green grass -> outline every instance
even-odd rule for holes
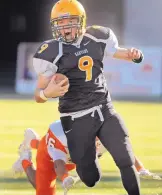
[[[59,114],[57,111],[57,102],[52,101],[44,104],[38,104],[33,101],[23,101],[19,100],[11,101],[0,100],[0,107],[1,108],[0,115],[0,195],[9,195],[20,194],[35,195],[34,191],[24,175],[18,179],[14,179],[12,175],[11,168],[12,165],[17,158],[17,148],[23,138],[23,132],[25,128],[30,127],[34,128],[40,135],[44,134],[48,128],[48,124],[59,119]],[[137,103],[115,102],[115,108],[122,116],[129,130],[131,139],[136,156],[138,156],[145,166],[153,172],[162,173],[162,104],[151,104]],[[110,194],[114,195],[121,194],[125,194],[125,191],[123,190],[118,170],[115,166],[109,154],[105,154],[101,160],[100,159],[103,176],[101,182],[94,188],[88,189],[80,182],[71,192],[71,194],[81,193],[88,194]],[[142,194],[162,194],[162,181],[141,180],[141,186]],[[59,194],[62,194],[60,183],[58,183]],[[35,152],[33,158],[35,157]]]

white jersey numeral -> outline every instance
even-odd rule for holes
[[[55,147],[55,140],[52,138],[50,137],[49,139],[49,133],[47,133],[46,136],[46,144],[50,147],[56,148]]]

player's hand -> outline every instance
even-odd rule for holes
[[[67,176],[69,177],[67,177],[63,180],[62,185],[65,191],[67,191],[75,185],[75,184],[79,179],[79,177]]]
[[[154,173],[152,173],[148,170],[146,169],[142,169],[142,170],[138,172],[139,176],[144,179],[151,179],[158,180],[162,180],[162,178],[158,175]]]
[[[66,78],[59,83],[57,85],[55,81],[55,75],[51,80],[48,85],[44,91],[44,95],[48,98],[53,98],[62,96],[67,92],[69,88],[69,84],[68,84],[64,86],[63,86],[67,81],[68,79]]]
[[[140,58],[142,54],[142,52],[140,50],[133,48],[129,49],[128,50],[128,58],[133,60],[137,60],[140,59]]]

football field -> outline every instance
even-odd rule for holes
[[[29,127],[33,128],[41,135],[45,134],[48,128],[48,124],[59,119],[59,114],[57,110],[57,102],[53,101],[43,104],[38,104],[31,100],[0,100],[0,109],[1,107],[0,116],[0,195],[35,195],[34,191],[24,175],[16,179],[13,176],[11,169],[12,165],[17,158],[17,149],[23,138],[23,133],[25,128]],[[122,116],[129,130],[132,143],[135,154],[142,161],[146,168],[153,172],[158,173],[162,175],[162,104],[143,103],[113,102],[116,109]],[[85,187],[83,183],[78,183],[75,188],[70,191],[68,195],[79,194],[97,194],[118,195],[122,195],[126,194],[122,187],[119,172],[109,154],[107,152],[100,161],[100,163],[102,170],[102,180],[95,188],[89,189]],[[162,195],[162,181],[142,180],[141,181],[141,187],[142,195]],[[58,194],[64,195],[59,182],[58,181]],[[33,162],[35,158],[35,152],[33,152]]]

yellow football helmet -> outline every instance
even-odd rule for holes
[[[59,0],[54,6],[52,9],[51,14],[51,18],[50,22],[51,24],[52,32],[54,39],[71,44],[77,41],[80,35],[82,35],[85,30],[86,26],[86,14],[83,6],[76,0]],[[76,37],[71,40],[67,40],[65,36],[60,32],[60,30],[64,29],[75,28],[73,27],[77,28],[75,35],[75,36]],[[71,23],[64,25],[58,25],[58,23],[60,20],[67,19],[75,19],[73,18],[77,19],[77,23],[75,24],[71,24]]]

